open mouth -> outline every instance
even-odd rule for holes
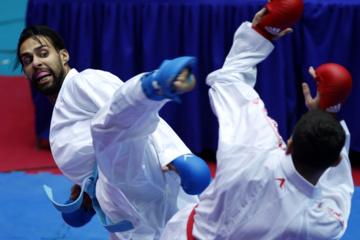
[[[51,75],[51,73],[47,71],[41,71],[37,73],[35,78],[37,82],[41,83],[46,81],[47,80],[48,80]]]

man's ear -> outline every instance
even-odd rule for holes
[[[338,159],[331,167],[335,167],[341,162],[342,158],[341,154],[339,154],[339,158]]]
[[[62,62],[65,66],[68,62],[70,58],[68,51],[66,49],[62,49],[61,51],[60,49],[60,54],[62,61]]]
[[[286,150],[286,154],[291,154],[293,150],[293,141],[291,137],[289,140],[288,138]]]

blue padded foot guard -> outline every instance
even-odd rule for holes
[[[196,195],[200,194],[207,188],[210,183],[211,179],[211,175],[210,170],[207,164],[204,160],[197,156],[191,153],[185,154],[178,157],[172,161],[173,164],[179,172],[181,180],[181,185],[183,189],[187,194],[192,195]]]
[[[95,191],[96,187],[96,182],[98,178],[98,169],[96,163],[92,175],[84,179],[82,184],[81,191],[79,197],[75,201],[69,200],[64,204],[59,204],[55,202],[53,198],[52,189],[44,184],[44,189],[48,197],[58,211],[62,212],[62,216],[65,222],[74,227],[80,227],[88,223],[94,215],[93,212],[96,212],[99,220],[105,229],[106,228],[109,232],[122,232],[134,229],[133,225],[130,221],[126,220],[117,223],[109,224],[107,222],[107,218],[102,210],[98,201],[96,197]],[[93,210],[89,209],[86,213],[82,205],[82,203],[85,186],[88,180],[92,182],[87,186],[86,191],[92,198],[92,202]]]

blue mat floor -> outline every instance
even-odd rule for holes
[[[0,240],[56,240],[60,239],[67,240],[104,240],[108,239],[108,233],[101,225],[96,216],[94,216],[91,222],[82,228],[73,228],[67,225],[62,219],[60,214],[54,207],[48,199],[43,189],[43,183],[53,188],[54,200],[60,203],[65,202],[70,193],[70,188],[74,185],[62,175],[54,175],[50,173],[28,174],[21,172],[9,173],[0,173]],[[360,187],[356,187],[353,199],[352,211],[350,217],[348,229],[342,239],[347,240],[353,240],[360,239],[360,230],[359,226],[360,218]]]
[[[81,228],[73,228],[66,224],[61,217],[61,215],[54,207],[47,197],[43,189],[43,183],[53,188],[54,200],[60,203],[64,203],[68,198],[70,194],[70,189],[73,185],[67,178],[62,175],[54,175],[50,173],[28,174],[21,172],[14,172],[10,174],[0,174],[0,240],[55,240],[59,239],[70,240],[104,240],[108,239],[108,233],[102,226],[95,215],[88,224]]]

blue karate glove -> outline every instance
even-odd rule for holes
[[[190,195],[197,195],[203,192],[207,187],[210,183],[211,179],[210,169],[204,160],[200,158],[193,154],[185,154],[178,157],[171,162],[176,168],[179,172],[181,180],[181,185],[186,193]]]
[[[156,100],[162,100],[168,98],[180,102],[179,93],[175,89],[173,85],[178,76],[184,68],[188,68],[190,71],[187,81],[188,85],[191,81],[191,76],[192,72],[195,67],[196,63],[196,57],[183,56],[170,60],[164,60],[158,70],[153,71],[145,75],[141,78],[141,82],[143,90],[146,95],[149,99]]]

